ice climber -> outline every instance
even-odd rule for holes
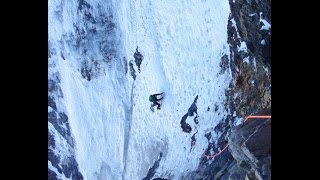
[[[160,104],[157,102],[163,99],[163,95],[162,97],[158,99],[157,97],[158,95],[162,95],[164,93],[162,92],[163,93],[153,94],[149,96],[149,101],[154,103],[150,106],[153,107],[157,105],[158,106],[157,109],[160,109]]]

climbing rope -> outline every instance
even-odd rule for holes
[[[211,159],[219,155],[226,150],[229,145],[230,144],[226,144],[224,148],[218,152],[212,155],[206,155],[205,151],[203,154],[204,158],[205,156],[207,159]],[[256,118],[261,119],[261,118],[264,119],[269,119],[272,117],[268,115],[262,116],[251,116],[251,115],[246,117],[245,118],[243,122],[244,123],[250,119],[258,119]]]
[[[270,116],[247,116],[244,121],[245,123],[248,119],[257,118],[269,119],[272,117]]]

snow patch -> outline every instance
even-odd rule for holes
[[[234,95],[233,99],[236,99],[239,95],[239,93],[237,91]]]
[[[253,60],[253,64],[256,72],[257,68],[256,65],[256,61],[254,57]]]
[[[243,123],[243,118],[236,117],[234,123],[235,126],[237,126]]]
[[[243,60],[243,62],[247,63],[249,66],[249,55],[247,58],[246,56]]]
[[[264,70],[268,73],[269,73],[268,68],[263,66]]]
[[[245,42],[243,40],[240,45],[240,48],[238,45],[238,52],[242,51],[247,52],[247,46]]]
[[[266,21],[266,20],[262,18],[262,12],[260,12],[260,20],[259,21],[263,23],[263,25],[260,30],[269,30],[271,27],[270,23]]]
[[[230,21],[232,22],[232,26],[236,29],[237,37],[237,38],[241,38],[240,37],[236,23],[233,17]]]
[[[48,113],[49,113],[55,110],[51,107],[49,105],[48,108]]]

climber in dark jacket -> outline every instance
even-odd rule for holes
[[[162,93],[150,95],[149,97],[149,101],[154,103],[150,106],[153,107],[157,105],[158,106],[157,109],[160,109],[160,104],[156,101],[159,101],[163,99],[163,98],[162,96],[159,100],[157,97],[158,95],[162,95],[163,93],[162,91]]]

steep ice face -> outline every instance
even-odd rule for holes
[[[141,64],[141,72],[137,76],[132,87],[133,91],[133,103],[132,120],[124,179],[141,179],[146,176],[148,171],[158,159],[160,153],[164,153],[154,177],[159,177],[173,179],[180,179],[189,171],[196,169],[200,159],[208,145],[205,134],[212,131],[213,142],[219,135],[213,132],[213,128],[228,114],[224,107],[224,90],[229,84],[231,77],[229,70],[221,74],[219,64],[223,55],[229,56],[229,50],[227,42],[227,22],[230,11],[228,1],[213,1],[192,2],[186,1],[134,1],[126,3],[121,3],[119,22],[124,35],[124,45],[127,52],[127,57],[132,59],[137,45],[144,58]],[[149,110],[148,95],[164,91],[166,93],[161,110],[153,112]],[[189,124],[192,130],[189,134],[182,130],[180,122],[191,106],[197,95],[198,97],[196,104],[198,112],[186,117],[185,121]],[[218,105],[217,111],[213,111],[214,105]],[[209,105],[212,110],[207,111]]]
[[[215,142],[220,135],[213,131],[214,127],[225,118],[228,113],[224,105],[224,90],[228,87],[231,77],[229,68],[221,72],[220,63],[222,57],[229,57],[229,50],[227,40],[227,22],[230,10],[228,1],[209,0],[200,2],[178,1],[125,1],[73,0],[69,1],[59,0],[49,0],[48,24],[49,28],[49,70],[48,79],[59,77],[58,88],[51,93],[51,105],[47,112],[64,113],[67,117],[69,137],[62,135],[52,123],[48,125],[55,142],[61,146],[59,153],[68,156],[73,156],[84,179],[141,179],[152,176],[173,179],[181,179],[186,173],[196,169],[200,159],[208,145],[208,140],[205,136],[206,133],[212,132],[211,141]],[[150,111],[149,94],[165,92],[161,110]],[[188,132],[183,131],[181,123],[182,118],[192,129]],[[57,173],[58,171],[49,159],[48,168]],[[135,74],[134,80],[128,72],[128,66]],[[68,139],[73,142],[73,146],[68,145]],[[58,149],[47,147],[55,153]],[[60,173],[59,178],[69,178]]]
[[[59,0],[49,0],[48,5],[48,47],[49,70],[48,77],[49,81],[48,114],[48,137],[51,143],[48,147],[48,169],[51,169],[52,178],[73,179],[121,179],[123,168],[123,158],[124,140],[129,111],[130,100],[126,85],[126,64],[121,57],[120,49],[121,43],[116,17],[113,9],[117,9],[112,1],[97,1],[73,0],[69,1]],[[76,168],[76,171],[80,171],[82,177],[76,176],[74,171],[68,174],[64,170],[63,164],[67,164]],[[64,118],[57,118],[62,114]]]

